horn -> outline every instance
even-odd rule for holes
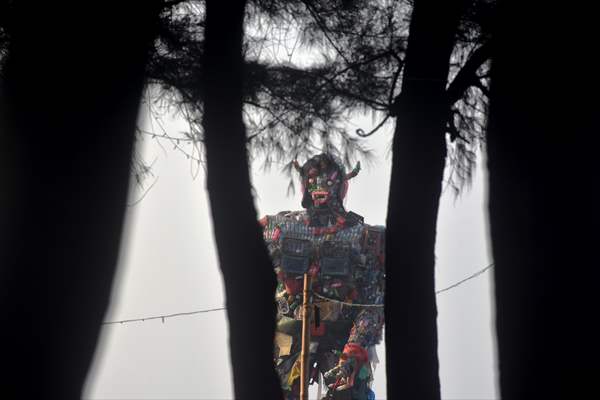
[[[302,169],[297,160],[293,160],[292,163],[292,164],[297,171],[301,174],[302,174]]]
[[[350,173],[346,174],[345,179],[348,180],[354,178],[360,172],[361,168],[361,165],[359,160],[356,165],[352,171]]]

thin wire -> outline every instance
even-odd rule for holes
[[[493,262],[484,268],[465,278],[445,288],[439,290],[434,293],[437,295],[444,292],[454,288],[469,280],[474,278],[482,274],[486,271],[494,266]],[[327,301],[345,305],[345,306],[362,307],[384,307],[384,304],[367,304],[351,303],[329,298],[321,295],[317,293],[313,293],[316,297]]]
[[[163,323],[165,319],[169,318],[199,314],[226,310],[226,307],[218,307],[220,308],[207,309],[188,312],[184,312],[165,315],[154,316],[132,319],[103,322],[102,325],[111,325],[135,322],[142,322],[152,320],[161,319]],[[435,292],[436,295],[452,289],[482,274],[493,267],[493,263],[465,278],[449,286]],[[372,307],[377,308],[384,307],[384,304],[372,304],[350,303],[326,297],[316,293],[312,293],[318,298],[331,302],[353,307]]]
[[[154,316],[132,319],[128,319],[124,320],[103,322],[102,325],[121,324],[133,322],[141,322],[150,320],[161,319],[164,324],[164,319],[171,318],[181,316],[185,316],[198,314],[225,310],[227,307],[221,307],[219,308],[207,309],[188,312],[184,312],[165,315]]]
[[[495,263],[491,263],[491,264],[469,276],[458,282],[440,290],[436,291],[436,295],[449,290],[458,286],[465,282],[478,276],[482,274],[493,267]]]
[[[328,302],[336,303],[346,305],[344,306],[357,307],[367,307],[380,308],[384,307],[384,304],[371,304],[351,303],[326,297],[319,294],[313,292],[313,295],[319,298]]]

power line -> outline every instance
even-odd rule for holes
[[[321,299],[326,301],[352,307],[376,308],[383,308],[385,304],[369,304],[353,303],[345,302],[340,300],[334,299],[324,296],[321,295],[317,293],[313,293],[314,296]]]
[[[164,323],[165,319],[182,316],[186,316],[212,312],[226,310],[226,307],[220,307],[218,308],[206,309],[188,312],[183,312],[171,314],[146,317],[140,318],[103,322],[102,325],[112,325],[146,321],[160,319]],[[482,269],[463,279],[453,284],[435,292],[436,295],[452,289],[482,274],[493,267],[494,263],[492,263]],[[317,297],[323,300],[355,307],[383,307],[383,304],[371,304],[349,303],[323,296],[316,293],[312,293]]]
[[[317,293],[312,293],[316,297],[326,301],[341,304],[352,307],[372,307],[376,308],[385,306],[382,304],[369,304],[351,303],[326,297],[321,295]],[[465,278],[447,287],[442,289],[435,292],[436,295],[449,290],[458,286],[465,282],[478,276],[494,266],[493,262],[484,268]]]
[[[135,322],[142,322],[150,320],[162,319],[163,324],[165,319],[170,318],[181,316],[185,316],[198,314],[211,312],[225,310],[227,307],[219,307],[221,308],[216,308],[200,310],[188,312],[183,312],[165,315],[154,316],[132,319],[128,319],[124,320],[103,322],[102,325],[106,325],[121,324]]]
[[[482,274],[494,266],[494,263],[491,263],[491,264],[469,276],[460,281],[457,282],[447,287],[440,290],[436,291],[436,295],[449,290],[458,286],[465,282],[478,276]]]

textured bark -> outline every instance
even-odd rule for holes
[[[0,175],[0,317],[3,372],[0,376],[3,397],[79,399],[92,360],[109,299],[119,248],[129,180],[131,152],[143,79],[144,64],[154,30],[155,2],[133,2],[116,8],[110,3],[96,3],[92,12],[83,16],[72,15],[82,5],[68,3],[15,1],[13,14],[6,19],[11,40],[9,58],[2,75]]]
[[[493,254],[495,262],[496,322],[502,399],[566,399],[598,397],[598,332],[594,325],[597,314],[598,261],[596,251],[598,240],[598,175],[597,158],[599,123],[597,116],[597,101],[587,98],[587,92],[597,93],[599,62],[589,56],[589,50],[595,47],[599,29],[591,16],[595,15],[590,6],[525,8],[522,4],[507,3],[502,5],[493,60],[490,126],[488,135],[489,201]],[[560,21],[560,34],[556,30],[556,21]]]
[[[220,266],[224,278],[229,326],[231,356],[236,399],[282,399],[282,393],[273,363],[273,346],[276,310],[274,301],[276,282],[274,270],[262,237],[252,197],[246,146],[246,133],[242,118],[242,51],[243,21],[245,1],[238,0],[227,2],[207,1],[204,86],[206,90],[204,102],[204,120],[207,174],[207,183],[213,222],[213,226]]]
[[[448,108],[445,90],[449,71],[449,63],[462,2],[439,2],[415,1],[412,19],[401,95],[396,99],[397,117],[393,146],[393,158],[386,232],[386,358],[388,399],[440,399],[440,386],[438,372],[436,310],[434,280],[434,254],[437,216],[446,154],[445,125]]]

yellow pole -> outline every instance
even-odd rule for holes
[[[305,272],[304,276],[302,314],[302,337],[300,373],[300,400],[308,400],[308,377],[310,365],[309,366],[310,346],[310,319],[311,321],[310,299],[311,279],[309,274]]]

